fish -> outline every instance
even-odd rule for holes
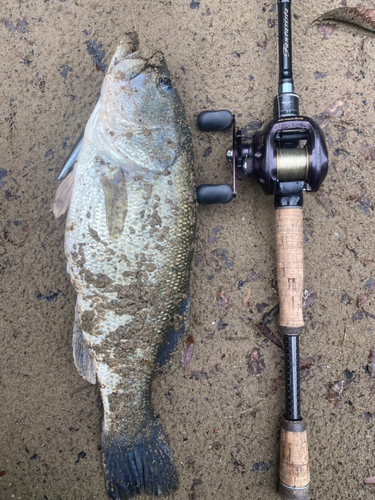
[[[104,412],[102,435],[102,449],[107,491],[110,498],[118,500],[130,499],[143,492],[153,496],[166,495],[178,488],[178,476],[168,441],[152,409],[151,383],[158,366],[164,364],[187,328],[189,315],[189,274],[194,242],[196,215],[196,197],[193,169],[194,165],[191,134],[184,109],[162,55],[157,53],[150,58],[143,57],[139,49],[130,51],[127,43],[121,42],[116,50],[104,79],[99,100],[86,125],[82,142],[74,167],[59,186],[52,209],[57,218],[67,211],[65,235],[65,252],[69,277],[77,293],[73,337],[73,356],[78,371],[89,383],[99,383]]]

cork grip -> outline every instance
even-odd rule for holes
[[[279,318],[279,326],[289,328],[296,328],[303,327],[302,303],[303,283],[303,213],[301,208],[297,207],[291,208],[280,208],[275,210],[276,218],[276,236],[277,278],[280,303]]]
[[[280,481],[279,492],[282,498],[286,500],[288,499],[306,500],[310,498],[309,483],[310,479],[309,474],[308,449],[306,427],[303,421],[292,422],[284,419],[281,431],[280,454]]]

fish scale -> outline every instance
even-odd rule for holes
[[[100,99],[87,124],[81,148],[70,179],[66,178],[58,191],[54,208],[55,215],[62,213],[59,204],[67,206],[63,196],[71,196],[65,235],[65,250],[70,278],[78,294],[73,340],[74,359],[80,374],[92,383],[99,382],[104,410],[102,443],[108,493],[111,498],[128,499],[143,491],[152,495],[167,494],[179,485],[168,442],[152,411],[151,398],[151,382],[157,359],[164,359],[176,343],[175,337],[183,333],[188,316],[188,282],[195,225],[196,207],[191,139],[182,105],[169,79],[169,73],[163,61],[149,63],[136,52],[127,56],[124,45],[120,45],[113,58],[104,81]]]

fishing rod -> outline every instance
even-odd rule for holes
[[[310,481],[306,425],[301,415],[300,402],[299,339],[304,327],[302,308],[303,282],[303,192],[317,191],[325,178],[328,170],[328,153],[324,136],[318,125],[311,118],[299,115],[299,97],[294,91],[292,68],[291,0],[278,0],[278,30],[279,76],[278,94],[274,100],[274,118],[263,131],[255,132],[252,144],[243,144],[241,130],[236,130],[235,117],[229,110],[204,111],[198,115],[198,126],[201,131],[215,131],[233,128],[233,147],[227,151],[227,157],[233,165],[233,184],[202,185],[197,188],[197,199],[200,204],[229,203],[236,195],[236,181],[242,179],[244,175],[253,175],[266,193],[274,195],[276,242],[277,274],[279,297],[279,327],[283,336],[285,355],[285,412],[281,426],[279,479],[279,492],[282,498],[304,500],[310,498]]]

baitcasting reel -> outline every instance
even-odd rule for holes
[[[279,482],[279,493],[283,499],[307,500],[310,496],[310,480],[306,426],[301,416],[300,406],[299,351],[299,336],[302,332],[304,324],[302,310],[303,278],[303,234],[302,191],[317,191],[325,178],[328,170],[328,153],[324,136],[318,125],[310,118],[299,115],[299,97],[295,94],[292,73],[291,17],[290,0],[278,0],[279,38],[279,83],[278,94],[274,100],[274,118],[263,131],[255,133],[252,144],[243,144],[241,130],[236,131],[235,118],[229,111],[203,111],[198,117],[198,126],[201,131],[218,131],[233,128],[233,147],[227,151],[227,157],[233,164],[233,187],[227,184],[212,185],[208,183],[197,188],[197,197],[199,204],[229,203],[236,194],[236,180],[241,180],[244,175],[253,175],[266,193],[274,195],[276,242],[277,274],[279,297],[279,326],[283,337],[285,353],[285,414],[281,425]]]
[[[275,112],[276,118],[269,123],[265,130],[255,133],[252,144],[243,144],[241,130],[235,130],[235,117],[227,110],[201,112],[198,117],[198,126],[201,131],[212,131],[225,130],[233,126],[233,147],[226,152],[227,159],[233,163],[233,187],[227,184],[202,184],[197,189],[197,198],[199,203],[205,205],[217,203],[229,203],[236,195],[236,179],[241,181],[244,175],[253,175],[258,181],[266,193],[276,195],[275,206],[302,206],[302,191],[317,191],[326,176],[328,168],[328,153],[323,133],[317,124],[311,119],[298,114],[298,95],[292,94],[295,107],[292,111],[297,113],[293,116],[289,108],[284,109],[286,99],[284,95],[275,97]]]

